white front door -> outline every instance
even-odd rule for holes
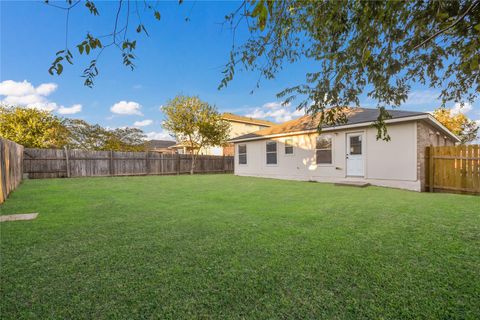
[[[347,133],[347,143],[346,158],[347,176],[364,176],[364,152],[363,133]]]

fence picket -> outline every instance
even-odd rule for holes
[[[23,157],[24,147],[6,139],[0,138],[0,203],[3,203],[11,192],[16,189],[22,180],[23,168]]]
[[[69,174],[72,177],[89,176],[109,176],[182,174],[190,172],[191,160],[190,155],[178,155],[158,154],[154,152],[123,152],[101,151],[68,150]],[[68,176],[67,169],[65,165],[65,151],[52,149],[33,149],[27,148],[25,151],[25,172],[31,178],[56,178]],[[198,155],[196,163],[195,173],[216,173],[233,172],[233,157],[213,156]]]
[[[461,145],[452,147],[427,147],[427,153],[429,157],[428,165],[426,167],[430,192],[437,191],[449,191],[463,193],[480,194],[480,145]]]

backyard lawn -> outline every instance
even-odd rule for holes
[[[100,318],[130,319],[137,318],[180,319],[188,318],[335,319],[400,319],[413,318],[476,319],[480,318],[480,197],[460,195],[419,193],[376,187],[361,188],[338,187],[328,184],[287,181],[219,175],[26,180],[0,208],[0,214],[39,212],[37,220],[1,223],[1,262],[1,319]]]

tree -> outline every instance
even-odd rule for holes
[[[89,124],[83,120],[75,119],[64,119],[56,116],[49,112],[31,108],[0,106],[0,137],[8,139],[29,148],[62,148],[66,146],[73,149],[92,150],[137,151],[145,151],[145,136],[142,130],[135,128],[120,128],[108,130],[97,124],[93,125]]]
[[[283,90],[277,95],[288,103],[300,97],[299,107],[311,114],[320,114],[320,125],[324,122],[332,124],[345,122],[344,106],[359,105],[359,97],[364,94],[377,101],[380,112],[377,120],[378,138],[388,139],[384,121],[389,117],[386,107],[398,107],[407,99],[413,84],[417,83],[441,90],[441,105],[445,106],[449,102],[474,102],[480,91],[480,0],[439,1],[435,0],[421,1],[309,1],[287,0],[280,1],[244,0],[235,11],[226,16],[226,23],[231,26],[233,37],[232,50],[219,88],[225,87],[234,77],[235,71],[241,68],[258,72],[262,78],[271,79],[288,64],[307,60],[312,68],[305,74],[305,82]],[[138,18],[135,24],[137,33],[148,34],[140,12],[150,12],[154,18],[160,20],[160,12],[148,2],[127,1],[119,0],[116,7],[112,33],[106,36],[110,43],[105,44],[100,41],[100,36],[88,33],[83,41],[76,46],[79,54],[96,54],[84,71],[85,85],[92,86],[94,77],[98,75],[97,60],[105,48],[110,46],[120,51],[125,65],[133,69],[137,40],[128,39],[130,8],[130,3],[134,4]],[[66,43],[65,49],[59,51],[49,71],[58,74],[62,73],[64,60],[73,63],[73,55]],[[236,43],[235,33],[238,28],[248,28],[249,36],[244,43]],[[99,15],[100,11],[91,0],[84,2],[90,14]],[[68,7],[62,7],[67,14],[80,2],[67,0]]]
[[[191,156],[192,161],[190,173],[194,173],[196,159],[200,151],[205,148],[213,146],[224,146],[229,135],[230,126],[228,122],[222,120],[221,116],[214,106],[202,101],[197,97],[192,97],[180,95],[167,102],[169,103],[161,108],[167,117],[162,126],[171,132],[177,140],[192,147]]]
[[[75,119],[66,119],[65,124],[70,134],[68,145],[70,148],[87,150],[101,150],[124,151],[145,151],[145,136],[142,130],[137,128],[120,128],[109,130],[106,129],[97,124],[93,125],[89,124],[83,120]]]
[[[105,146],[107,138],[107,132],[104,128],[97,124],[92,125],[83,120],[77,119],[66,119],[65,124],[70,134],[69,138],[68,147],[72,149],[93,150],[106,150]]]
[[[451,109],[443,108],[439,108],[434,111],[433,116],[447,128],[453,133],[459,137],[462,144],[464,144],[477,140],[479,127],[476,122],[471,120],[461,112],[453,113]]]
[[[30,148],[61,148],[68,143],[69,135],[68,129],[66,128],[61,119],[47,111],[43,111],[29,108],[14,107],[0,106],[0,136]]]
[[[141,129],[135,128],[131,128],[127,127],[125,128],[119,128],[107,131],[105,144],[104,146],[104,150],[125,151],[145,151],[145,135]]]
[[[359,96],[363,93],[377,101],[381,112],[377,120],[378,138],[389,139],[383,122],[389,117],[386,107],[398,107],[406,100],[413,84],[418,83],[442,89],[440,96],[443,107],[448,102],[473,102],[480,89],[479,59],[480,55],[480,1],[310,1],[256,1],[252,8],[247,2],[242,3],[242,9],[228,18],[235,27],[241,20],[248,19],[252,36],[243,45],[234,48],[221,85],[225,86],[232,79],[237,66],[259,71],[264,78],[271,79],[287,64],[305,59],[311,61],[312,69],[306,76],[305,83],[284,90],[278,94],[287,104],[299,96],[305,97],[299,106],[314,114],[321,113],[321,122],[338,122],[334,119],[345,120],[342,106],[359,105]]]

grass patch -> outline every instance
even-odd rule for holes
[[[198,176],[132,177],[36,180],[26,180],[0,208],[0,214],[39,212],[37,220],[1,223],[1,319],[94,318],[172,318],[258,318],[353,318],[439,318],[478,319],[480,312],[480,197],[445,194],[418,193],[377,187],[360,188],[338,187],[328,184],[273,180],[225,175],[202,175]]]

